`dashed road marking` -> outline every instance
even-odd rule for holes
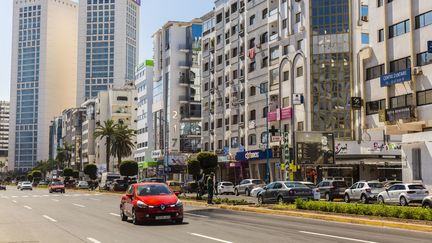
[[[58,202],[60,201],[56,199],[52,199],[52,201],[57,202]]]
[[[46,215],[43,215],[43,217],[53,222],[57,222],[58,221]]]
[[[72,204],[75,206],[83,208],[86,206],[79,204]]]
[[[29,210],[33,209],[29,206],[26,205],[23,207]]]
[[[187,212],[183,213],[186,215],[190,215],[191,216],[205,218],[209,218],[209,216],[202,215],[190,213],[185,213]]]
[[[93,238],[89,237],[86,239],[93,243],[101,243],[101,242]]]
[[[115,213],[109,213],[110,215],[120,217],[120,215]]]

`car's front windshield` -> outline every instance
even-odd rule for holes
[[[143,185],[137,187],[137,195],[140,196],[148,196],[163,195],[167,195],[172,194],[172,193],[168,187],[164,185]]]

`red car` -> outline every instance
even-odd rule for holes
[[[126,221],[130,216],[134,224],[139,224],[143,222],[152,222],[166,220],[171,220],[178,224],[183,223],[183,203],[178,199],[176,194],[164,183],[157,183],[150,182],[146,183],[138,183],[130,185],[127,190],[125,195],[122,196],[120,206],[120,213],[122,221]]]
[[[56,192],[65,193],[65,186],[62,182],[58,181],[54,181],[50,183],[49,184],[48,186],[49,192],[50,193]]]

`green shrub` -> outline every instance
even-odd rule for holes
[[[408,207],[394,206],[375,204],[358,204],[336,203],[332,202],[312,201],[296,200],[295,204],[297,209],[337,213],[348,214],[371,216],[384,217],[390,217],[404,219],[425,220],[432,221],[432,210],[427,209],[418,207]]]

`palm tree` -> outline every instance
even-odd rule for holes
[[[0,171],[1,173],[3,169],[6,165],[6,163],[2,161],[0,161]]]
[[[127,128],[129,127],[127,126],[122,124],[117,126],[115,135],[114,136],[112,143],[111,149],[111,153],[112,155],[117,157],[118,161],[118,164],[119,168],[122,161],[122,157],[126,157],[131,155],[134,147],[135,147],[134,143],[132,138],[135,137],[135,130]]]
[[[115,121],[111,120],[104,121],[104,125],[98,125],[95,132],[94,133],[94,137],[97,138],[101,139],[105,138],[106,140],[106,144],[105,142],[106,148],[106,165],[107,173],[109,170],[110,159],[111,151],[111,143],[115,135],[118,125],[113,122]]]

